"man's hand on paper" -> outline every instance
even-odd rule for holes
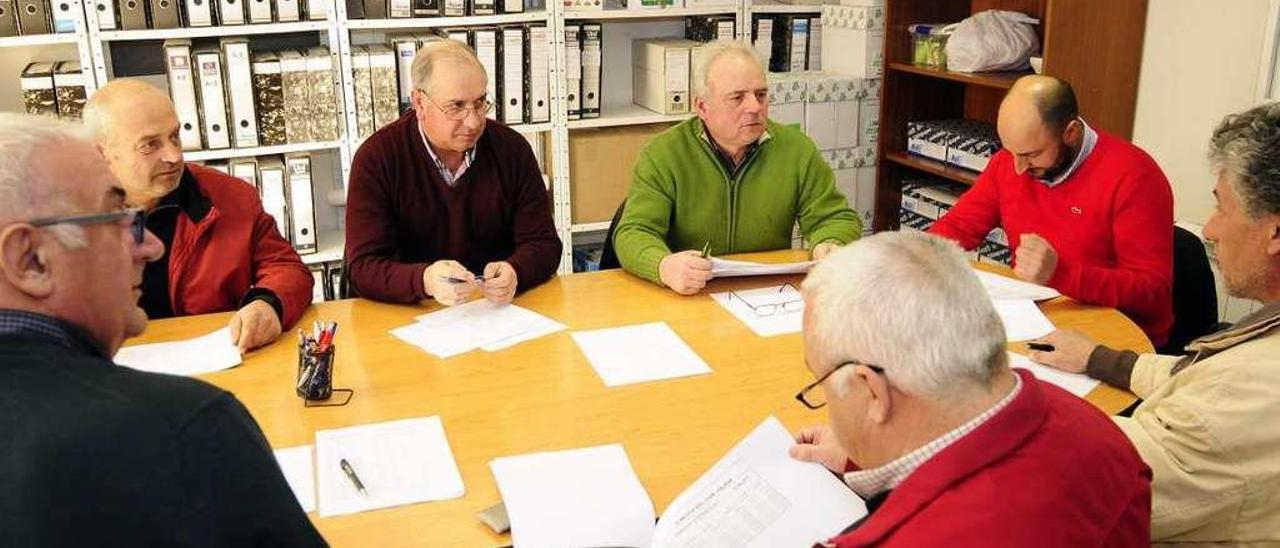
[[[789,453],[792,458],[800,461],[820,463],[837,474],[843,474],[849,457],[839,444],[834,433],[828,425],[805,427],[796,436],[796,445],[790,448]]]
[[[1015,253],[1014,270],[1016,276],[1026,281],[1040,285],[1046,285],[1055,272],[1058,262],[1058,256],[1052,245],[1039,235],[1032,233],[1021,234],[1020,244]]]
[[[1027,355],[1032,361],[1071,373],[1084,373],[1087,367],[1089,357],[1098,344],[1081,333],[1075,330],[1057,330],[1037,341],[1053,346],[1053,351],[1046,351],[1030,350]]]
[[[820,261],[840,247],[838,244],[831,242],[824,242],[818,244],[812,248],[811,253],[813,260]]]
[[[451,306],[466,302],[477,286],[474,275],[458,262],[450,260],[441,260],[433,263],[424,269],[423,278],[424,287],[428,295],[444,306]]]
[[[518,280],[513,266],[505,261],[487,263],[484,272],[484,280],[481,286],[483,290],[484,297],[492,303],[500,305],[510,304],[517,290]]]
[[[251,301],[239,310],[232,318],[229,324],[231,342],[236,345],[242,354],[273,342],[282,332],[280,320],[272,306],[265,301],[260,299]]]
[[[659,273],[662,283],[677,293],[683,295],[690,295],[695,294],[702,290],[713,276],[711,262],[698,251],[694,250],[688,250],[682,252],[670,254],[662,259],[659,265]]]

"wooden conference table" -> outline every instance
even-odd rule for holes
[[[478,350],[442,361],[389,335],[388,331],[435,307],[391,305],[356,299],[322,303],[310,308],[299,325],[309,325],[313,319],[337,320],[335,387],[353,387],[356,395],[346,407],[306,408],[294,392],[297,337],[288,332],[274,344],[249,355],[239,367],[201,377],[236,394],[256,418],[274,449],[313,444],[315,431],[398,419],[440,415],[467,491],[461,499],[425,503],[323,519],[312,516],[320,531],[334,546],[495,546],[508,544],[511,537],[495,535],[474,518],[477,512],[500,500],[488,463],[496,457],[622,442],[637,473],[659,512],[764,418],[774,414],[791,430],[828,420],[825,412],[804,409],[792,396],[813,378],[804,366],[801,337],[797,334],[761,338],[708,297],[707,293],[801,281],[799,276],[715,279],[701,296],[682,297],[619,271],[561,276],[518,297],[516,303],[565,323],[573,331],[665,320],[714,369],[712,374],[612,388],[605,386],[565,330],[494,353]],[[1111,346],[1149,352],[1153,348],[1138,327],[1115,310],[1085,306],[1063,297],[1041,305],[1056,326],[1077,328]],[[190,338],[225,326],[230,313],[152,321],[144,335],[128,344]],[[1117,413],[1135,400],[1131,394],[1102,385],[1086,398],[1108,413]],[[741,256],[770,263],[801,258],[794,251]]]

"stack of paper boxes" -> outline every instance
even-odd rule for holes
[[[810,137],[835,174],[836,185],[862,219],[865,228],[870,226],[875,207],[876,144],[879,110],[879,80],[870,80],[826,71],[770,73],[768,77],[771,120],[798,128]],[[795,247],[803,246],[798,231],[792,235]]]
[[[880,78],[883,70],[883,51],[885,18],[883,0],[842,0],[841,5],[823,5],[820,23],[823,30],[821,36],[822,66],[824,70],[866,78]]]
[[[963,187],[955,183],[936,179],[905,180],[902,185],[902,203],[899,215],[900,230],[926,231],[955,205],[964,191]],[[998,264],[1009,265],[1011,261],[1011,254],[1006,233],[1000,228],[996,228],[989,233],[978,247],[970,253],[971,259]]]
[[[993,126],[987,123],[973,120],[950,119],[948,120],[914,121],[907,123],[908,152],[921,156],[979,172],[985,168],[990,159],[1000,148],[999,138]]]

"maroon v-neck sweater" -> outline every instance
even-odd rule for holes
[[[349,184],[346,214],[346,265],[351,286],[360,296],[387,302],[416,302],[427,297],[422,280],[424,268],[436,260],[455,259],[478,276],[489,262],[508,260],[516,270],[519,290],[526,290],[549,280],[560,262],[562,245],[555,230],[550,201],[529,143],[517,132],[491,119],[476,146],[475,160],[451,188],[444,182],[422,139],[413,110],[369,137],[355,154]]]

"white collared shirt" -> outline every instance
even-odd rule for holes
[[[1071,164],[1066,170],[1051,181],[1040,181],[1050,187],[1054,187],[1068,179],[1083,163],[1094,150],[1098,137],[1096,131],[1091,128],[1082,118],[1077,118],[1082,124],[1084,133],[1083,138],[1082,145],[1080,150]]]
[[[876,495],[895,488],[918,468],[946,448],[980,426],[1007,406],[1022,389],[1021,376],[1014,373],[1015,385],[1011,392],[990,408],[976,417],[919,448],[888,463],[872,469],[853,471],[844,475],[845,483],[863,499],[868,499]]]
[[[443,163],[434,151],[423,131],[419,127],[419,132],[424,145],[437,168],[442,178],[446,183],[450,187],[454,186],[457,180],[463,175],[473,162],[475,155],[476,148],[474,146],[466,151],[463,156],[463,161],[458,170],[451,172]]]

